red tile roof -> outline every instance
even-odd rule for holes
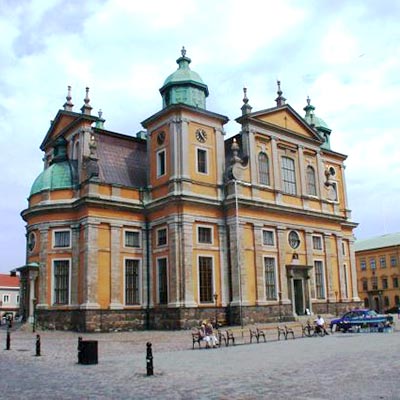
[[[3,287],[13,287],[17,288],[20,286],[19,281],[19,277],[17,276],[11,276],[8,274],[0,274],[0,288]]]

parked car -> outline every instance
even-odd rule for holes
[[[340,318],[335,319],[331,320],[330,325],[332,331],[336,325],[336,331],[342,331],[346,332],[351,329],[362,328],[368,327],[369,328],[373,327],[382,328],[393,324],[393,316],[389,315],[382,314],[378,314],[376,311],[368,309],[356,309],[346,313]]]
[[[400,305],[396,306],[394,306],[386,310],[386,313],[395,314],[400,313]]]

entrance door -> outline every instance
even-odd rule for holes
[[[303,285],[303,281],[300,279],[295,279],[293,280],[294,290],[294,295],[295,311],[297,315],[303,315],[305,310],[304,302]]]

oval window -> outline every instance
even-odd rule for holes
[[[300,238],[297,232],[295,231],[290,231],[289,234],[288,238],[289,242],[289,245],[294,249],[298,248],[300,244]]]

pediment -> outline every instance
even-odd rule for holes
[[[303,119],[293,108],[288,105],[278,108],[274,108],[257,112],[251,114],[251,119],[261,121],[295,133],[307,139],[316,140],[321,142],[321,138],[316,131],[309,126]]]

